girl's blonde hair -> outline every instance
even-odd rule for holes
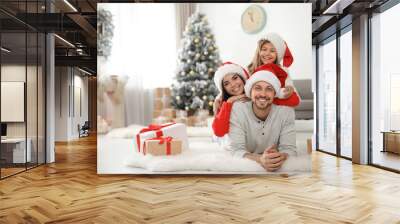
[[[267,43],[271,43],[272,44],[269,40],[264,39],[260,39],[258,42],[256,51],[253,57],[252,61],[247,67],[249,74],[251,75],[253,74],[255,69],[260,66],[263,65],[262,60],[261,62],[260,54],[262,46]],[[277,62],[278,61],[273,62],[276,64]]]

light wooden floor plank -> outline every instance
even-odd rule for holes
[[[400,175],[368,166],[355,165],[348,161],[318,152],[313,152],[313,172],[288,176],[222,175],[215,176],[189,175],[180,176],[110,175],[100,176],[96,174],[96,138],[92,136],[74,142],[56,145],[56,163],[43,166],[0,181],[0,223],[386,223],[400,223]]]

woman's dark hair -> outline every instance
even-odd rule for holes
[[[223,85],[223,83],[221,83],[222,87],[222,101],[227,101],[232,95],[229,94],[225,89]],[[239,76],[245,85],[245,81],[244,78],[240,75],[236,73],[235,74],[236,76],[237,74],[238,78]],[[222,79],[221,82],[223,81]]]

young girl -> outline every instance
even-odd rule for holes
[[[214,102],[214,113],[215,117],[212,124],[212,126],[215,136],[222,137],[229,132],[229,125],[230,115],[233,103],[239,100],[244,101],[248,100],[244,92],[244,87],[245,83],[249,76],[246,70],[240,66],[231,62],[227,62],[220,66],[217,70],[214,76],[214,80],[215,84],[221,93],[219,94]]]
[[[283,74],[281,70],[277,73],[283,75],[280,77],[278,76],[282,84],[281,93],[277,93],[276,92],[277,96],[274,100],[274,104],[295,107],[300,103],[300,98],[295,90],[293,83],[289,76],[287,68],[293,63],[293,58],[291,53],[285,42],[278,34],[274,33],[269,33],[263,38],[259,40],[255,54],[252,61],[248,66],[249,73],[253,74],[258,67],[264,65],[271,64],[275,64],[280,66],[286,74]],[[281,61],[283,66],[280,65]]]

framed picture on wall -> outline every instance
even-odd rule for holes
[[[8,82],[2,81],[1,84],[1,122],[25,122],[24,115],[25,109],[24,105],[25,99],[25,82]]]

